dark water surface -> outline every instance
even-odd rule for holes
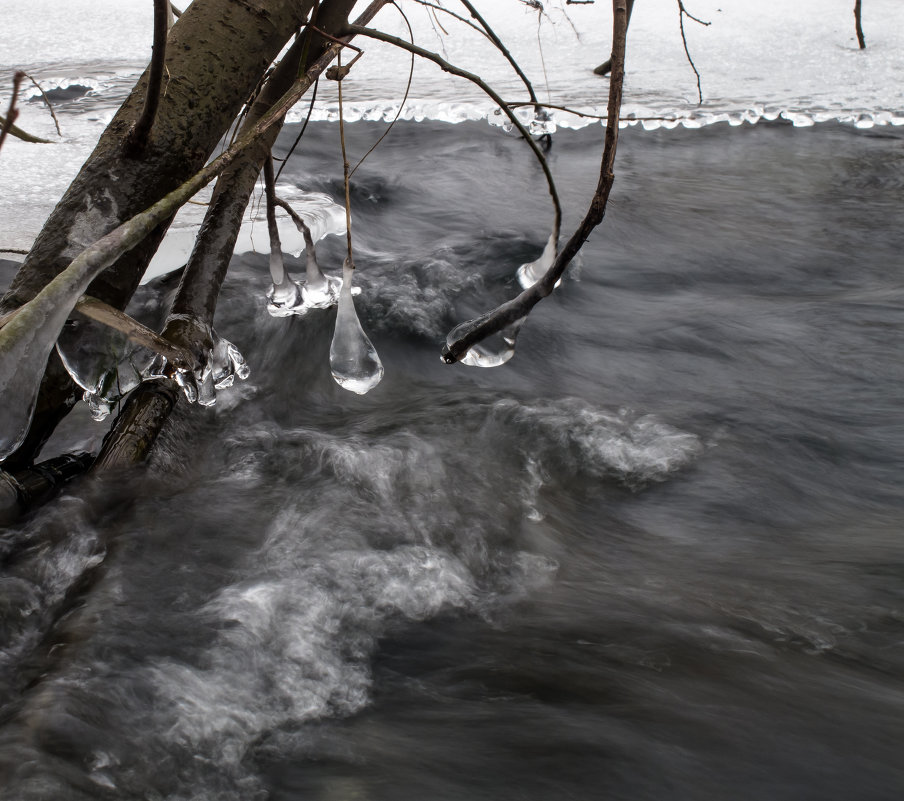
[[[210,409],[184,408],[166,435],[149,474],[130,484],[81,485],[0,536],[0,799],[256,799],[344,801],[614,799],[899,800],[904,793],[904,535],[902,390],[904,386],[904,133],[897,129],[755,127],[622,133],[610,214],[556,294],[540,305],[522,330],[514,360],[496,371],[443,366],[438,351],[446,330],[513,293],[516,266],[540,255],[551,218],[542,177],[520,142],[484,125],[400,124],[357,174],[353,200],[360,315],[387,368],[382,384],[364,398],[339,390],[328,373],[331,312],[286,322],[265,312],[266,261],[257,255],[238,258],[219,311],[218,330],[243,350],[253,374]],[[597,181],[601,129],[557,133],[551,153],[571,231]],[[340,197],[337,128],[319,124],[282,178]],[[54,448],[91,447],[101,432],[80,408],[63,427]],[[363,153],[382,127],[356,123],[350,129],[353,153]],[[335,236],[318,247],[324,267],[337,270],[344,242]]]

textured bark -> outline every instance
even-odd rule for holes
[[[155,121],[140,159],[126,156],[123,145],[143,106],[149,80],[146,72],[115,116],[82,169],[52,213],[0,305],[0,314],[28,302],[86,247],[175,188],[202,167],[269,66],[307,14],[314,0],[194,0],[169,33],[166,57],[166,79]],[[29,465],[57,423],[79,397],[55,353],[51,357],[28,438],[19,451],[6,461],[13,466]],[[116,308],[125,308],[169,223],[164,221],[153,234],[123,256],[92,283],[89,293]]]
[[[209,207],[175,298],[163,333],[164,337],[203,359],[213,344],[209,339],[218,295],[229,265],[243,214],[262,168],[281,127],[275,124],[219,176]],[[117,419],[98,459],[97,471],[102,472],[138,463],[146,458],[173,408],[159,403],[155,395],[142,385],[133,395],[134,399],[128,418]],[[295,81],[296,77],[327,55],[332,41],[317,34],[299,37],[283,58],[247,114],[240,136],[251,131]],[[328,0],[318,9],[316,26],[331,36],[340,36],[356,0]],[[374,0],[358,22],[368,21],[385,2]],[[121,446],[119,433],[138,442],[137,448],[131,440]],[[144,428],[144,438],[134,438],[137,424]]]

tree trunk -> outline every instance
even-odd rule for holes
[[[169,33],[166,56],[166,79],[159,107],[141,158],[129,158],[124,152],[124,139],[142,111],[148,78],[146,72],[115,116],[81,170],[49,218],[0,305],[2,314],[30,300],[86,247],[175,188],[203,166],[272,61],[309,14],[314,0],[194,0]],[[6,460],[7,467],[30,465],[56,424],[76,402],[79,394],[54,353],[51,357],[28,438],[18,451]],[[91,284],[90,294],[120,309],[127,304],[167,228],[166,223]]]

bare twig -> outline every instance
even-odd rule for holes
[[[463,6],[468,10],[471,15],[483,28],[488,38],[492,41],[503,56],[507,59],[526,87],[532,101],[536,105],[538,101],[531,83],[511,54],[490,26],[477,11],[469,0],[460,0]]]
[[[472,28],[486,38],[490,38],[487,32],[470,20],[440,5],[429,2],[426,0],[415,0],[416,3],[434,11],[440,11]],[[448,32],[440,25],[441,30],[448,36]],[[434,19],[438,19],[434,14]]]
[[[21,71],[16,71],[13,77],[13,90],[6,116],[0,129],[0,147],[1,149],[6,137],[18,116],[19,113],[16,107],[16,103],[21,82],[23,77],[25,77],[25,73]]]
[[[855,0],[854,11],[856,31],[859,47],[861,49],[866,49],[866,44],[862,27],[861,12],[861,0]]]
[[[183,12],[178,9],[174,4],[170,3],[170,11],[176,19],[180,18]]]
[[[347,263],[351,269],[355,268],[353,257],[352,245],[350,205],[350,184],[349,163],[347,155],[345,137],[343,107],[342,80],[348,72],[342,73],[341,52],[337,55],[337,63],[339,67],[336,78],[337,82],[339,111],[339,123],[341,150],[343,165],[343,176],[345,199],[347,251],[348,256]]]
[[[400,117],[409,96],[413,78],[415,54],[411,52],[411,61],[408,79],[405,91],[395,116],[385,131],[371,147],[359,160],[349,174],[350,179],[368,156],[377,148],[390,132]],[[398,4],[394,0],[390,0],[391,4],[396,7],[405,22],[409,32],[409,36],[412,43],[414,42],[414,36],[412,27],[408,18]]]
[[[703,102],[701,79],[701,75],[697,69],[689,51],[684,25],[684,16],[704,26],[709,26],[711,22],[706,22],[694,16],[687,11],[682,0],[677,0],[679,8],[679,23],[682,40],[687,59],[695,74],[698,93],[699,103]]]
[[[612,73],[609,90],[608,117],[599,181],[589,208],[576,232],[570,238],[546,274],[536,283],[505,304],[472,322],[459,337],[446,345],[442,352],[443,361],[450,364],[460,360],[477,343],[524,318],[538,302],[551,293],[567,266],[580,249],[592,231],[603,219],[614,178],[613,168],[618,136],[618,127],[623,85],[627,16],[626,0],[613,0],[613,24]]]
[[[49,144],[52,143],[51,141],[28,133],[17,126],[13,124],[9,124],[8,129],[9,134],[23,141],[31,143]],[[7,118],[0,114],[0,126],[6,126],[7,122]]]
[[[62,135],[58,119],[53,108],[53,106],[40,84],[29,74],[25,72],[25,74],[40,93],[53,119],[57,133],[61,138]]]
[[[146,145],[158,108],[164,71],[166,40],[168,31],[167,18],[169,7],[169,0],[154,0],[154,35],[145,101],[141,114],[127,135],[124,148],[127,155],[137,157],[142,153]]]
[[[24,249],[8,248],[4,248],[0,247],[0,253],[10,253],[22,255],[26,255],[31,251]]]
[[[465,78],[481,88],[509,118],[511,122],[531,148],[541,167],[546,178],[555,213],[554,228],[557,236],[561,225],[561,208],[554,180],[544,155],[532,137],[514,113],[497,93],[477,75],[473,74],[450,63],[437,54],[384,32],[359,25],[350,25],[347,30],[351,33],[369,37],[392,44],[433,62],[440,66],[443,71]]]

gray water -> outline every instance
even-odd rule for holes
[[[181,408],[146,474],[71,486],[60,499],[0,534],[0,799],[250,799],[347,801],[613,799],[900,799],[904,793],[904,540],[902,386],[904,135],[900,130],[770,125],[622,133],[609,214],[556,294],[540,304],[520,333],[515,359],[495,371],[441,365],[439,350],[448,329],[516,292],[515,268],[541,254],[551,221],[543,180],[522,143],[482,124],[401,123],[357,173],[353,197],[359,315],[387,370],[381,385],[362,398],[337,388],[328,369],[332,311],[286,321],[266,315],[267,261],[262,255],[237,257],[220,305],[216,329],[240,347],[253,371],[209,409]],[[602,131],[597,127],[556,134],[550,155],[571,231],[596,184]],[[337,127],[317,124],[282,176],[341,198]],[[77,408],[49,449],[94,447],[102,431]],[[350,127],[352,155],[364,152],[383,127],[361,122]],[[322,267],[338,272],[344,242],[333,236],[318,247]]]

